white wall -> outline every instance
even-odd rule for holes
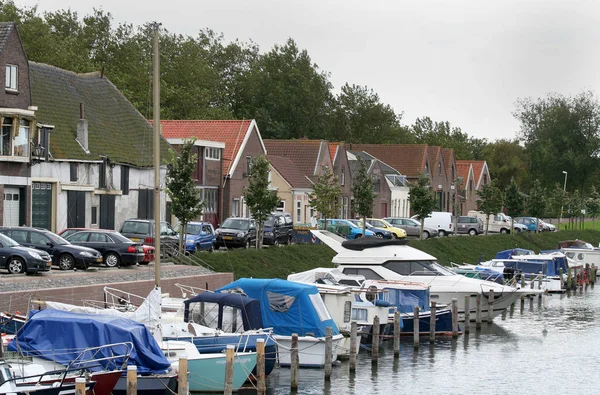
[[[410,215],[409,191],[408,187],[391,186],[391,217],[409,217]]]

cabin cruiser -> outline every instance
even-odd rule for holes
[[[515,288],[488,281],[474,279],[459,275],[448,269],[438,264],[435,257],[408,246],[406,240],[385,240],[374,238],[364,238],[353,240],[345,240],[330,232],[321,230],[310,230],[313,235],[334,250],[337,254],[332,261],[344,274],[357,275],[363,275],[366,279],[379,280],[402,280],[422,283],[430,286],[430,299],[439,304],[452,304],[452,299],[457,298],[459,320],[464,320],[465,306],[465,297],[469,297],[469,308],[472,313],[476,313],[476,303],[477,295],[482,295],[481,302],[481,311],[484,317],[493,317],[498,315],[521,297],[535,291]],[[490,303],[492,289],[494,296],[493,303]],[[471,318],[475,320],[475,314],[471,314]]]

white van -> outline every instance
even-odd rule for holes
[[[488,232],[493,233],[500,233],[505,234],[510,233],[511,225],[511,220],[503,213],[499,213],[495,215],[491,214],[489,217],[489,223]],[[484,232],[486,225],[486,214],[479,211],[472,210],[468,212],[468,216],[474,216],[479,218],[483,221],[484,227]]]
[[[425,218],[424,223],[425,227],[429,227],[437,230],[440,237],[455,233],[454,232],[454,218],[452,213],[446,212],[437,212],[433,211],[429,216]],[[419,218],[416,215],[411,217],[413,219],[420,222]]]

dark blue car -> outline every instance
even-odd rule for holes
[[[194,253],[194,252],[202,250],[213,251],[216,241],[216,237],[214,229],[211,223],[207,222],[191,222],[187,224],[186,243],[185,241],[186,248],[186,252]]]

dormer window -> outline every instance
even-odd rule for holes
[[[211,160],[220,160],[221,158],[221,150],[222,149],[209,147],[205,149],[205,158]]]
[[[29,157],[29,137],[30,121],[23,119],[19,120],[18,118],[4,117],[2,120],[2,126],[0,136],[0,156]]]
[[[18,91],[18,67],[15,65],[6,65],[6,82],[5,86],[6,90],[17,91]]]
[[[442,170],[441,163],[438,163],[438,175],[441,175],[442,174]]]

